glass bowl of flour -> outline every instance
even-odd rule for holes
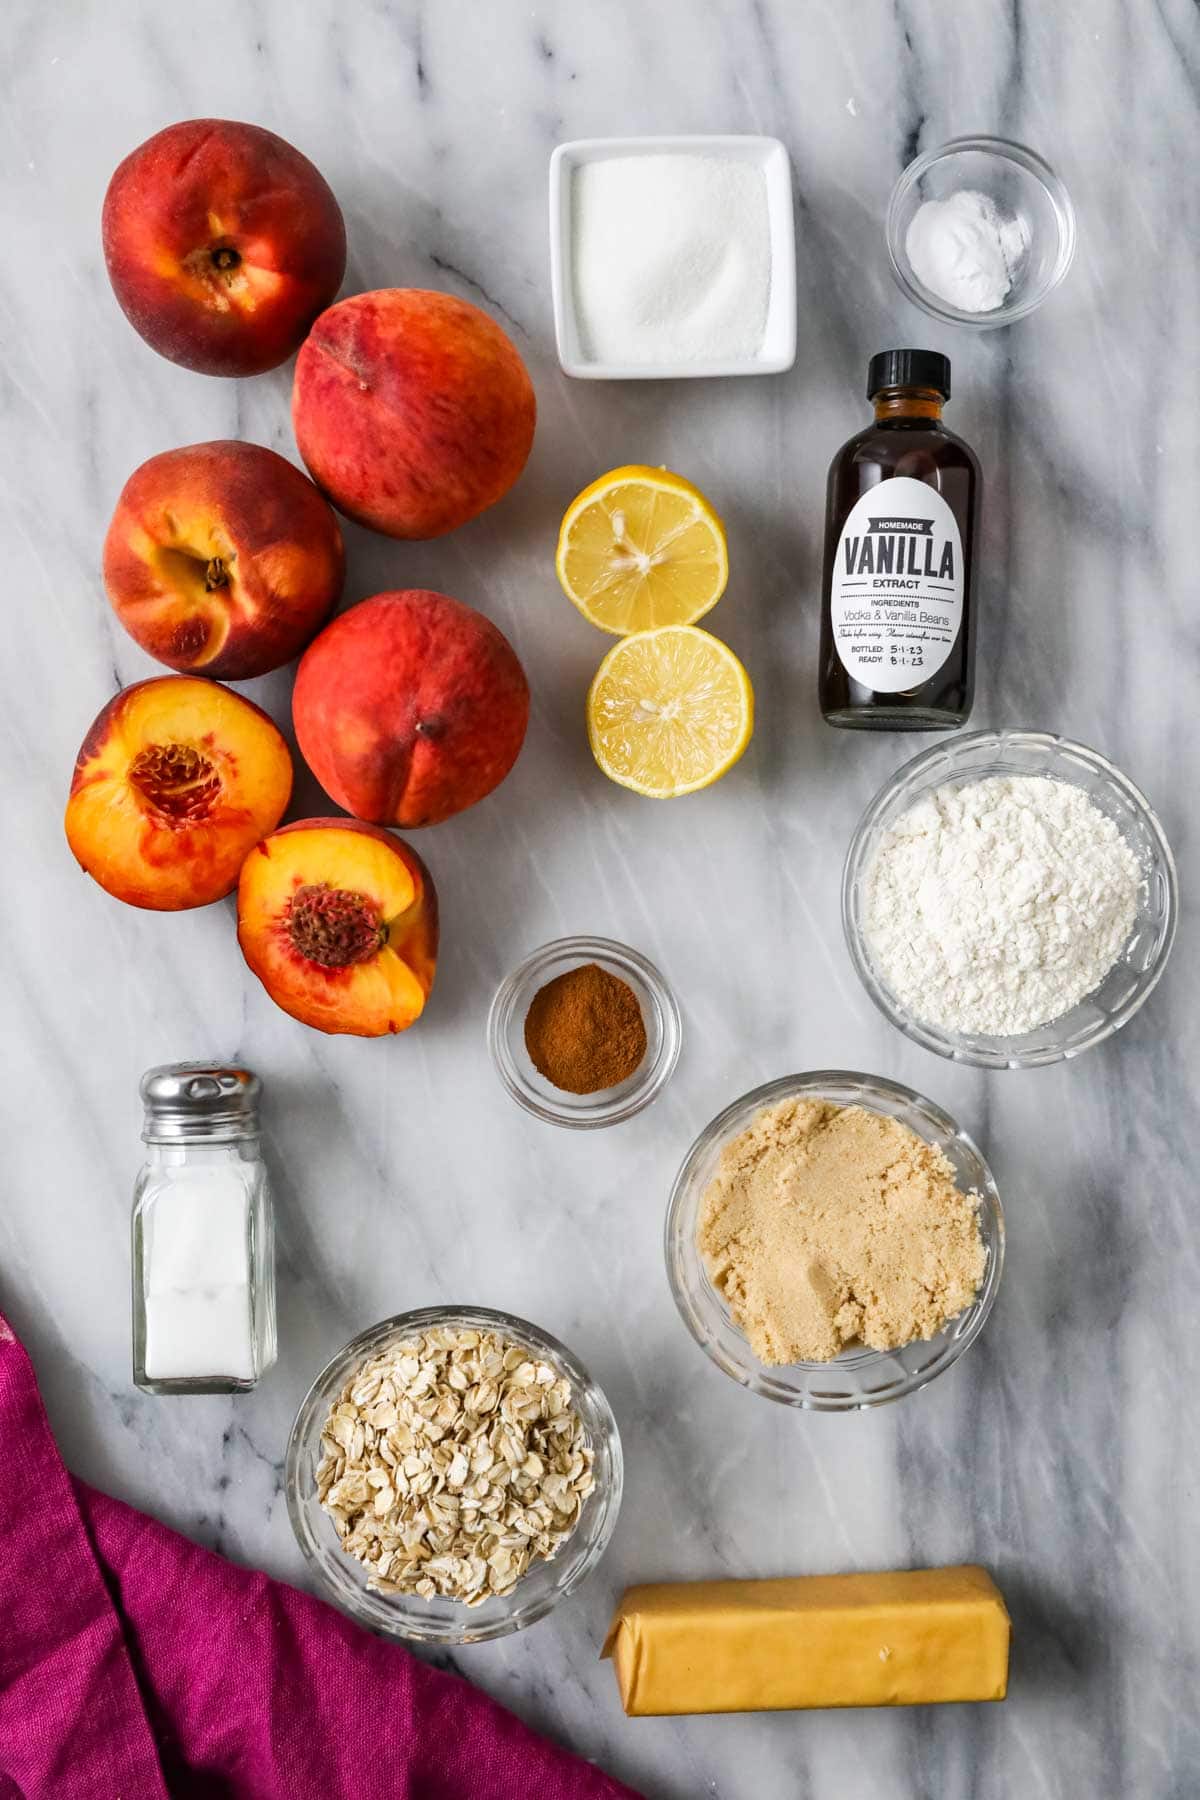
[[[892,1023],[921,1046],[961,1063],[993,1068],[1033,1067],[1069,1059],[1111,1036],[1141,1008],[1160,978],[1174,939],[1178,904],[1176,866],[1160,822],[1143,794],[1101,753],[1052,734],[1007,730],[974,733],[930,749],[903,766],[871,802],[850,843],[843,878],[843,922],[850,955],[867,992]]]
[[[996,137],[961,137],[921,156],[906,168],[893,191],[886,222],[888,252],[894,275],[908,298],[938,320],[987,328],[1008,324],[1032,312],[1062,282],[1073,260],[1076,238],[1075,210],[1063,182],[1040,156],[1023,146]]]

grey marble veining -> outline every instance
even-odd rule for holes
[[[1190,895],[1197,872],[1196,435],[1200,410],[1200,20],[1188,0],[1102,0],[1040,8],[1014,0],[534,4],[129,0],[10,0],[3,18],[3,661],[5,1199],[0,1214],[0,1299],[31,1346],[64,1453],[74,1470],[242,1560],[302,1580],[280,1492],[280,1460],[294,1405],[325,1356],[362,1326],[396,1309],[452,1297],[515,1309],[569,1340],[610,1393],[626,1442],[629,1486],[611,1552],[583,1592],[526,1635],[455,1656],[457,1666],[533,1721],[663,1800],[1183,1800],[1200,1792],[1198,1474],[1197,981]],[[228,904],[172,918],[112,903],[73,867],[59,815],[82,731],[117,686],[154,671],[109,614],[98,576],[100,538],[124,477],[155,450],[235,434],[291,453],[288,370],[236,384],[172,368],[136,339],[111,298],[98,246],[99,203],[118,158],[168,121],[210,112],[269,124],[315,158],[348,215],[351,289],[398,283],[446,287],[486,305],[515,335],[539,390],[540,429],[528,473],[504,505],[441,543],[405,546],[350,529],[349,601],[387,586],[431,584],[485,608],[514,640],[534,683],[533,727],[517,771],[486,804],[422,837],[444,904],[444,948],[435,998],[420,1029],[393,1043],[325,1039],[287,1020],[242,967]],[[837,920],[840,859],[859,810],[917,741],[829,732],[813,697],[822,494],[829,455],[867,416],[861,388],[871,352],[904,341],[947,348],[955,366],[951,422],[978,450],[986,479],[978,723],[1057,728],[1110,753],[1158,805],[1181,865],[1186,914],[1171,969],[1147,1008],[1116,1041],[1068,1066],[1000,1076],[956,1069],[907,1043],[874,1011],[850,971]],[[810,1419],[747,1396],[706,1363],[673,1314],[659,1248],[666,1192],[691,1137],[722,1104],[761,1079],[826,1065],[897,1076],[950,1108],[987,1149],[1008,1206],[1009,1261],[997,1308],[980,1343],[930,1391],[874,1416]],[[777,133],[794,157],[800,316],[798,363],[785,378],[670,385],[571,384],[553,358],[546,242],[546,163],[556,141],[589,134],[718,130]],[[1011,1695],[1005,1707],[626,1722],[597,1651],[615,1594],[633,1579],[938,1564],[965,1558],[995,1569],[1017,1625]],[[581,725],[583,691],[605,645],[558,593],[551,558],[561,507],[596,472],[626,460],[666,461],[706,488],[728,521],[733,579],[710,623],[750,665],[760,706],[753,750],[717,790],[657,809],[606,784],[591,765]],[[184,1402],[139,1397],[129,1379],[128,1205],[139,1154],[136,1078],[150,1062],[188,1056],[242,1057],[263,1074],[280,1209],[282,1362],[253,1398]],[[685,1012],[684,1058],[663,1100],[623,1129],[582,1135],[539,1126],[512,1107],[489,1067],[481,1027],[492,988],[520,955],[548,937],[585,929],[630,940],[668,971]],[[887,273],[881,220],[892,181],[913,152],[974,129],[1027,140],[1062,173],[1079,207],[1080,251],[1068,282],[1036,318],[1001,333],[938,330],[899,296]],[[249,688],[286,720],[287,674]]]

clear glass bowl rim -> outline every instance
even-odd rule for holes
[[[1025,729],[1004,728],[970,733],[934,745],[902,764],[883,784],[865,810],[850,840],[843,869],[841,905],[844,937],[856,973],[878,1010],[910,1040],[948,1059],[969,1066],[998,1069],[1048,1066],[1074,1057],[1111,1037],[1137,1013],[1158,984],[1171,952],[1177,928],[1179,907],[1178,880],[1174,857],[1159,818],[1143,792],[1103,753],[1062,735]],[[967,747],[993,745],[998,765],[1011,746],[1043,751],[1051,755],[1064,752],[1088,762],[1123,792],[1141,818],[1155,846],[1166,888],[1166,928],[1155,962],[1128,1000],[1075,1044],[1024,1051],[1002,1049],[1010,1040],[997,1038],[995,1051],[976,1051],[912,1017],[894,1001],[872,967],[854,917],[854,888],[864,870],[866,850],[875,826],[898,792],[912,787],[925,768],[957,758]],[[970,779],[987,779],[988,769],[972,770]],[[940,786],[956,778],[954,770],[946,769]]]
[[[985,329],[1008,325],[1030,314],[1058,287],[1069,271],[1075,255],[1077,232],[1076,211],[1064,181],[1041,155],[1019,142],[989,135],[970,135],[955,138],[916,157],[902,172],[893,188],[887,209],[885,233],[890,266],[894,277],[905,296],[929,315],[943,322]],[[990,154],[1018,165],[1040,182],[1053,209],[1059,228],[1059,249],[1051,276],[1037,289],[1012,306],[1004,305],[986,314],[972,314],[940,301],[908,274],[907,256],[901,254],[900,215],[904,202],[921,177],[940,162],[965,151]]]
[[[684,1158],[673,1184],[664,1227],[664,1247],[667,1275],[675,1305],[690,1334],[713,1363],[737,1383],[766,1398],[800,1410],[840,1413],[874,1410],[918,1392],[953,1365],[979,1335],[992,1309],[1003,1273],[1006,1235],[1003,1208],[990,1166],[976,1143],[947,1111],[918,1092],[888,1078],[856,1071],[830,1069],[790,1074],[750,1090],[728,1104],[700,1132]],[[775,1372],[758,1362],[744,1338],[744,1358],[736,1360],[710,1338],[688,1291],[682,1272],[686,1260],[696,1268],[700,1284],[712,1292],[695,1240],[680,1225],[694,1170],[715,1146],[728,1141],[735,1123],[742,1130],[758,1111],[792,1096],[833,1097],[853,1088],[857,1097],[834,1100],[838,1104],[870,1104],[871,1094],[882,1095],[922,1111],[946,1134],[962,1143],[978,1165],[981,1229],[990,1252],[984,1279],[968,1313],[972,1313],[966,1328],[949,1343],[936,1365],[922,1368],[884,1394],[835,1399],[787,1387]],[[801,1362],[790,1366],[826,1380],[840,1369],[862,1370],[885,1365],[891,1353],[865,1348],[848,1352],[831,1363]],[[713,1293],[714,1303],[739,1338],[722,1300]]]
[[[400,1640],[448,1645],[490,1641],[523,1629],[544,1617],[587,1578],[605,1552],[619,1515],[624,1481],[623,1453],[618,1427],[606,1395],[572,1351],[550,1333],[521,1316],[481,1306],[437,1305],[398,1313],[363,1330],[331,1357],[311,1384],[295,1415],[286,1450],[284,1485],[288,1514],[296,1540],[328,1599],[372,1630]],[[307,1504],[299,1489],[303,1459],[312,1456],[327,1409],[354,1367],[390,1339],[445,1327],[492,1330],[528,1346],[561,1367],[600,1425],[608,1477],[590,1495],[577,1528],[553,1559],[539,1566],[562,1576],[526,1605],[521,1603],[522,1583],[507,1597],[504,1614],[479,1623],[477,1609],[460,1607],[461,1620],[450,1624],[432,1615],[424,1618],[413,1603],[357,1589],[347,1593],[330,1582],[316,1530],[323,1520],[318,1503]],[[330,1557],[352,1563],[329,1537],[324,1546]]]
[[[664,975],[646,956],[617,940],[582,933],[553,940],[533,951],[504,978],[493,996],[486,1024],[486,1037],[493,1066],[508,1094],[529,1113],[545,1122],[571,1129],[594,1129],[620,1123],[637,1114],[656,1099],[677,1066],[682,1042],[682,1023],[677,1001]],[[654,997],[664,1024],[658,1057],[646,1061],[617,1101],[606,1101],[599,1094],[591,1108],[562,1108],[527,1085],[509,1053],[506,1033],[512,1010],[523,990],[532,987],[540,973],[557,960],[574,958],[612,963],[634,973]]]

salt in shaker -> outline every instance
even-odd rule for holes
[[[135,1385],[151,1393],[231,1393],[251,1390],[277,1355],[272,1207],[259,1139],[260,1080],[245,1069],[196,1062],[153,1067],[141,1080],[147,1155],[135,1186],[133,1214],[133,1356]]]

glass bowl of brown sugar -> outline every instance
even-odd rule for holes
[[[497,989],[488,1017],[487,1039],[494,1066],[506,1090],[521,1107],[546,1122],[578,1130],[613,1125],[633,1116],[656,1099],[676,1066],[681,1044],[681,1020],[675,999],[661,972],[639,952],[605,937],[577,936],[549,942],[524,960]]]
[[[788,1076],[749,1092],[726,1107],[695,1140],[677,1176],[666,1217],[665,1246],[668,1280],[682,1321],[701,1348],[723,1372],[751,1392],[792,1407],[819,1412],[866,1411],[913,1394],[951,1367],[982,1331],[996,1296],[1004,1262],[1005,1230],[1000,1195],[982,1152],[948,1113],[918,1093],[884,1077],[849,1071],[815,1071]],[[972,1300],[930,1338],[916,1337],[891,1349],[877,1349],[859,1342],[849,1344],[831,1360],[768,1364],[760,1361],[717,1284],[698,1240],[706,1197],[728,1148],[757,1121],[778,1106],[811,1101],[862,1111],[897,1123],[943,1157],[961,1194],[975,1198],[984,1266]],[[933,1270],[944,1257],[946,1240],[939,1229],[939,1248],[929,1252]]]

